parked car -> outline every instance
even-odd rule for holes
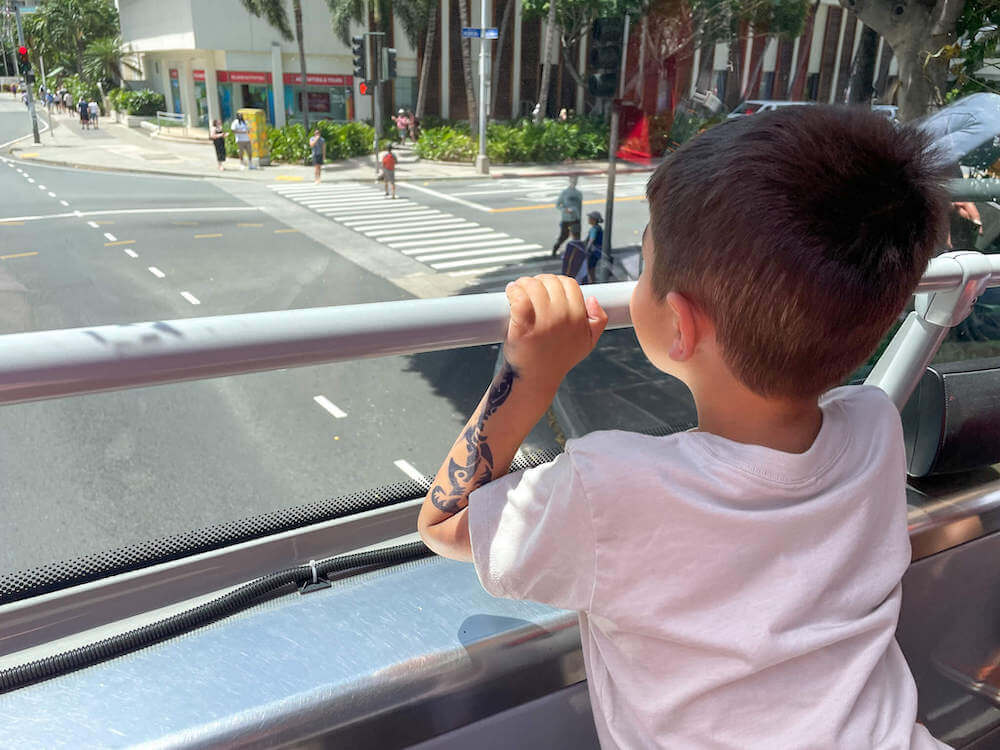
[[[762,100],[746,100],[738,105],[733,111],[728,114],[727,120],[731,120],[765,111],[773,111],[780,107],[809,105],[814,103],[807,101]]]

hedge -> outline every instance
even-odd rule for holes
[[[164,95],[149,89],[144,89],[135,91],[124,89],[112,89],[108,94],[108,98],[115,110],[135,116],[153,116],[159,111],[165,111],[166,107]]]
[[[343,123],[323,120],[313,124],[310,129],[318,127],[325,141],[325,151],[327,160],[338,160],[371,153],[375,130],[369,124],[354,122]],[[279,128],[268,125],[267,134],[271,161],[302,164],[312,153],[308,142],[310,137],[301,124],[295,123]],[[227,154],[234,157],[238,155],[234,134],[227,130],[226,141]]]
[[[565,121],[546,120],[537,125],[527,119],[509,123],[490,123],[487,129],[487,153],[492,163],[545,162],[557,162],[571,160],[597,159],[607,157],[608,127],[602,120],[580,117]],[[423,158],[445,161],[472,161],[477,153],[477,141],[469,134],[467,125],[446,125],[423,130],[415,147],[416,153]]]

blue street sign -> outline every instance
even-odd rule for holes
[[[481,36],[482,29],[478,27],[462,27],[461,32],[462,38],[480,38]]]
[[[486,39],[494,39],[494,40],[499,38],[498,28],[484,28],[483,31],[483,38]]]

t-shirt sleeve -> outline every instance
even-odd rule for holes
[[[592,509],[570,454],[564,452],[555,461],[502,477],[473,492],[469,499],[469,528],[475,568],[484,588],[494,596],[535,601],[566,609],[587,610],[591,607],[596,571],[596,548]]]

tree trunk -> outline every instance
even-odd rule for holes
[[[557,116],[561,112],[562,106],[563,71],[564,67],[564,56],[560,54],[557,68],[555,98],[555,109]]]
[[[293,9],[296,37],[298,45],[300,64],[300,71],[302,79],[302,94],[301,105],[304,127],[308,136],[310,124],[309,119],[308,96],[305,92],[307,84],[307,68],[303,36],[303,28],[301,0],[293,0]],[[274,85],[280,85],[276,81]]]
[[[463,38],[460,43],[461,47],[463,74],[468,117],[470,125],[470,134],[478,133],[476,112],[477,104],[473,88],[473,79],[471,65],[471,39]],[[462,27],[470,27],[469,5],[468,0],[459,0],[459,5]]]
[[[547,113],[549,88],[551,75],[551,65],[550,61],[552,48],[555,39],[556,21],[556,0],[549,0],[549,9],[547,19],[545,42],[543,46],[543,68],[539,94],[539,103],[538,112],[534,119],[536,124],[540,123]]]
[[[496,58],[493,62],[491,74],[491,94],[490,111],[496,118],[496,108],[499,85],[499,74],[501,67],[501,62],[503,47],[503,41],[506,37],[508,30],[513,7],[516,2],[520,2],[522,0],[508,0],[505,4],[504,10],[499,31],[499,39],[496,46]],[[511,112],[511,118],[516,117],[515,106],[516,103],[512,103]]]
[[[746,90],[741,93],[741,100],[745,100],[752,97],[751,96],[755,91],[759,90],[759,86],[762,67],[769,48],[775,37],[768,35],[765,38],[763,49],[755,62],[754,66],[747,80]],[[751,56],[752,54],[752,43],[748,42],[751,46]]]
[[[956,25],[965,5],[965,0],[937,0],[933,3],[906,5],[894,0],[841,0],[842,4],[854,10],[864,24],[883,36],[898,60],[900,89],[899,102],[899,116],[903,122],[923,116],[931,107],[943,104],[948,72],[949,57],[944,48],[957,42]]]
[[[433,57],[433,50],[436,38],[437,5],[431,2],[424,47],[423,59],[421,67],[417,101],[414,116],[418,118],[423,118],[426,101],[426,95],[431,64]]]
[[[870,105],[874,90],[875,63],[877,54],[878,42],[878,33],[868,26],[863,26],[861,37],[852,64],[850,77],[845,98],[846,104]]]

